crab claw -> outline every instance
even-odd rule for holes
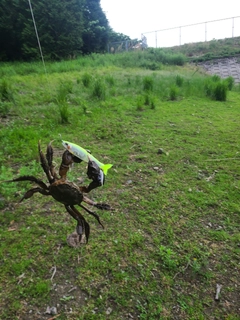
[[[96,203],[94,206],[101,210],[111,210],[111,206],[107,204],[103,203]]]
[[[105,176],[103,172],[95,161],[91,160],[89,156],[88,157],[89,161],[88,163],[88,167],[87,174],[89,179],[91,179],[100,186],[102,186],[103,185],[105,180]]]

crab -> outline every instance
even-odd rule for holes
[[[41,166],[47,177],[49,184],[47,184],[41,180],[33,176],[29,175],[21,176],[6,182],[11,182],[28,181],[39,185],[30,189],[25,194],[20,201],[21,202],[26,199],[31,198],[35,193],[39,193],[45,196],[52,196],[57,201],[63,204],[68,212],[77,222],[76,231],[79,237],[79,242],[81,242],[83,234],[85,234],[87,244],[90,233],[90,226],[83,216],[75,207],[76,204],[96,218],[99,224],[104,228],[103,224],[102,224],[98,215],[94,212],[85,207],[82,203],[83,202],[102,210],[110,210],[111,208],[108,204],[102,203],[97,203],[86,197],[84,194],[89,192],[95,188],[101,186],[101,182],[99,181],[100,171],[101,170],[97,164],[93,161],[89,160],[87,174],[92,181],[88,186],[79,186],[67,179],[67,173],[70,167],[74,163],[79,163],[82,161],[67,150],[62,154],[62,161],[59,170],[59,178],[53,165],[53,149],[50,141],[47,147],[46,156],[43,154],[39,140],[38,144],[38,148]]]

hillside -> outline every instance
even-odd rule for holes
[[[189,61],[194,62],[201,62],[205,61],[219,58],[230,57],[240,55],[240,37],[236,37],[232,38],[229,38],[217,40],[213,40],[206,42],[202,42],[185,44],[180,46],[175,46],[167,49],[174,53],[182,53],[188,57]]]

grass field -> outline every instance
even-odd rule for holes
[[[115,66],[106,57],[96,58],[97,63],[89,62],[90,58],[47,65],[47,75],[41,71],[41,64],[3,65],[0,92],[0,137],[1,141],[0,200],[0,319],[9,320],[47,319],[72,320],[134,319],[233,320],[240,319],[240,282],[239,278],[240,260],[240,167],[240,87],[235,87],[227,93],[226,101],[217,101],[206,94],[207,76],[192,66],[155,65],[154,70],[144,68]],[[73,249],[67,245],[66,237],[75,230],[76,224],[62,205],[52,198],[37,194],[19,204],[19,200],[30,186],[27,182],[9,183],[2,182],[21,175],[33,175],[47,181],[39,163],[37,144],[40,139],[43,152],[48,143],[53,140],[54,160],[58,171],[63,150],[61,139],[74,142],[89,150],[102,162],[112,164],[103,187],[93,190],[89,196],[93,200],[110,204],[113,211],[97,211],[105,228],[101,228],[93,217],[81,211],[91,226],[90,242]],[[69,176],[70,180],[78,183],[81,176],[87,185],[86,164],[74,164]],[[222,285],[219,299],[215,301],[216,285]],[[132,61],[139,58],[139,53],[133,53]],[[48,307],[57,309],[46,312]]]

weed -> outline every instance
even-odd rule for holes
[[[64,102],[58,105],[60,117],[60,123],[64,124],[68,124],[69,122],[70,113],[69,106],[67,102]]]
[[[158,254],[161,260],[161,264],[167,269],[172,270],[170,271],[175,271],[178,267],[178,261],[176,255],[173,250],[169,248],[162,245],[159,248]]]
[[[105,79],[105,80],[111,87],[115,85],[115,80],[113,76],[109,75],[110,76],[106,76]]]
[[[182,76],[178,75],[176,77],[176,84],[178,87],[182,87],[184,80],[184,78]]]
[[[205,81],[205,86],[204,86],[206,94],[206,95],[214,100],[219,101],[226,101],[227,97],[227,93],[228,87],[226,82],[224,81],[219,80],[219,78],[218,76],[214,76]]]
[[[179,92],[177,87],[174,85],[172,85],[169,90],[169,98],[172,102],[173,101],[177,100],[178,95],[178,91]]]
[[[216,101],[226,101],[227,97],[227,85],[223,82],[219,82],[215,84],[213,95]]]
[[[72,93],[73,87],[73,85],[71,81],[63,81],[65,82],[61,82],[57,90],[57,94],[56,99],[58,105],[60,105],[66,103],[68,99],[70,93]]]
[[[148,76],[145,76],[143,79],[143,90],[146,91],[151,91],[153,90],[153,86],[154,82],[152,77]]]
[[[87,88],[89,87],[92,81],[92,76],[88,73],[84,73],[82,77],[82,81],[83,85]]]
[[[231,91],[233,89],[234,83],[234,78],[230,76],[231,77],[227,77],[224,82],[225,82],[229,91]]]
[[[9,102],[5,101],[6,102],[0,101],[0,116],[5,118],[10,113],[11,105],[13,105]]]
[[[143,102],[144,98],[142,96],[138,96],[137,99],[136,103],[137,107],[137,111],[143,111],[144,100]]]
[[[2,79],[0,83],[0,100],[3,102],[14,102],[13,91],[12,87],[10,83],[10,82],[5,79]]]
[[[92,96],[101,100],[105,100],[106,96],[106,88],[105,84],[103,80],[99,78],[98,78],[96,79],[95,80],[93,86]]]

